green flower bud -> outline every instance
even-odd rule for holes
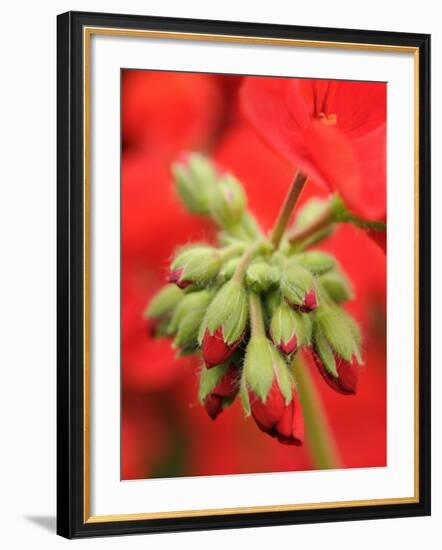
[[[323,274],[331,270],[336,266],[336,262],[334,258],[330,255],[324,252],[317,250],[302,253],[296,256],[297,261],[304,267],[314,274],[317,275]]]
[[[179,322],[175,339],[172,346],[176,348],[181,348],[190,352],[194,352],[198,346],[198,335],[200,326],[205,314],[205,308],[201,308],[199,309],[195,309],[187,313]]]
[[[177,334],[181,325],[186,317],[196,312],[200,317],[200,325],[212,297],[212,291],[206,289],[194,292],[184,295],[175,310],[168,326],[168,334]],[[192,319],[196,319],[196,314],[189,319],[189,320],[184,331],[188,332]],[[199,330],[199,324],[197,328]]]
[[[359,329],[354,320],[345,312],[336,307],[324,307],[324,312],[318,312],[315,316],[313,343],[311,354],[315,364],[326,382],[335,390],[342,394],[351,395],[356,394],[362,360],[360,350],[361,339]]]
[[[306,312],[313,310],[317,307],[317,302],[316,291],[314,282],[314,278],[309,271],[295,262],[287,264],[281,275],[280,286],[281,293],[286,301],[290,306]]]
[[[219,250],[209,246],[201,245],[187,248],[180,252],[171,265],[171,270],[169,276],[169,281],[175,283],[181,288],[185,288],[193,283],[202,285],[207,283],[217,276],[221,263],[221,256]]]
[[[243,189],[240,183],[233,175],[227,174],[218,183],[211,198],[211,211],[212,215],[219,225],[230,228],[238,224],[242,219],[246,205],[246,197]]]
[[[240,260],[240,257],[236,257],[229,260],[224,264],[220,271],[219,276],[225,281],[230,280],[233,275],[235,271]]]
[[[278,283],[280,273],[277,266],[271,266],[267,263],[263,261],[256,261],[249,266],[246,272],[246,277],[245,277],[247,286],[253,291],[258,293],[265,292],[272,286]]]
[[[179,163],[175,163],[172,168],[178,195],[188,210],[193,213],[207,215],[210,213],[210,198],[216,184],[217,176],[216,171],[212,163],[206,158],[200,154],[194,153],[189,156],[187,164]]]
[[[348,325],[350,331],[353,338],[353,353],[355,356],[357,361],[360,365],[363,364],[362,356],[361,351],[362,339],[360,329],[358,325],[354,319],[346,312],[342,310],[342,313]]]
[[[319,280],[323,288],[327,293],[329,297],[339,304],[349,300],[353,299],[354,295],[352,287],[349,280],[340,272],[336,270],[333,270],[321,276]]]
[[[314,343],[315,351],[321,360],[327,372],[332,376],[336,378],[338,376],[335,357],[333,350],[327,340],[320,328],[315,328],[314,337]]]
[[[311,346],[312,344],[313,330],[313,320],[311,315],[307,313],[301,313],[302,321],[303,319],[304,336],[304,340],[301,345],[307,346]]]
[[[286,405],[292,400],[292,381],[286,364],[280,353],[276,350],[271,341],[264,336],[255,336],[250,339],[246,351],[244,363],[244,375],[249,388],[264,404],[274,381],[278,384],[281,392],[285,399]]]
[[[201,371],[200,380],[198,391],[198,398],[201,404],[203,403],[207,396],[208,396],[221,380],[226,372],[231,362],[227,361],[210,369],[203,366]]]
[[[353,354],[360,358],[360,339],[359,330],[356,324],[350,316],[335,306],[324,304],[316,311],[315,322],[334,352],[346,361],[351,362]],[[317,336],[315,332],[315,342],[317,342]]]
[[[165,316],[172,312],[182,298],[183,294],[182,290],[173,284],[168,284],[161,289],[152,299],[148,305],[144,313],[144,317],[157,318]]]
[[[308,317],[292,310],[285,301],[282,301],[279,306],[275,309],[271,318],[269,333],[274,344],[283,353],[288,355],[297,350],[297,348],[307,342],[307,329],[305,325],[304,317]]]
[[[200,328],[199,341],[202,346],[202,354],[207,366],[213,366],[224,362],[233,352],[242,340],[246,327],[249,313],[247,292],[241,283],[232,279],[221,287],[210,303]]]

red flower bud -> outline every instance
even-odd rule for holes
[[[292,445],[301,445],[304,437],[304,423],[302,411],[296,391],[293,389],[292,399],[287,406],[278,384],[274,381],[264,404],[259,398],[249,391],[251,411],[256,423],[261,430],[273,437],[277,438],[280,443]]]
[[[184,270],[184,268],[180,268],[170,272],[167,279],[169,283],[175,283],[179,288],[184,289],[192,284],[192,281],[181,280],[181,276]]]
[[[305,312],[310,312],[317,308],[317,303],[316,294],[314,290],[309,291],[311,292],[306,293],[304,300],[302,304],[299,308],[300,311]]]
[[[272,340],[276,347],[283,353],[287,355],[289,355],[294,352],[297,348],[298,346],[298,341],[295,333],[292,337],[288,342],[284,342],[283,340],[279,341],[275,340],[271,327],[269,333]]]
[[[286,303],[292,308],[296,310],[301,312],[308,313],[316,309],[317,307],[317,301],[316,294],[315,290],[311,290],[305,294],[304,299],[301,305],[294,304],[285,298]]]
[[[327,371],[319,355],[313,351],[311,351],[312,357],[319,371],[328,385],[341,394],[350,395],[356,394],[359,379],[360,367],[354,359],[351,364],[334,353],[338,377],[335,377]]]
[[[236,395],[239,389],[238,382],[238,368],[233,364],[231,364],[215,387],[207,396],[204,400],[204,406],[209,416],[214,420],[216,419],[218,415],[222,412],[225,399],[233,399]]]
[[[210,368],[220,364],[227,360],[239,345],[242,341],[242,337],[231,345],[227,344],[224,339],[222,327],[219,327],[212,335],[207,328],[202,341],[202,354],[207,368]]]

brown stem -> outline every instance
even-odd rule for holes
[[[293,228],[287,232],[287,238],[290,243],[293,244],[302,242],[322,230],[326,228],[333,223],[333,209],[332,204],[328,204],[324,209],[320,216],[311,223],[304,227],[299,229],[297,228]]]
[[[275,249],[278,248],[288,223],[291,214],[307,179],[306,175],[298,170],[292,183],[276,220],[270,239]]]

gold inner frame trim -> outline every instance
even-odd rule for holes
[[[214,516],[221,515],[310,510],[318,510],[332,508],[348,508],[360,506],[377,506],[399,504],[409,504],[419,502],[419,49],[416,47],[359,43],[304,40],[197,33],[120,29],[101,27],[83,27],[83,45],[84,141],[83,159],[84,177],[84,200],[83,204],[84,220],[84,271],[83,275],[84,291],[84,389],[83,417],[84,423],[84,523],[93,523]],[[413,54],[414,70],[414,272],[414,473],[414,495],[409,497],[295,504],[176,511],[95,516],[91,515],[90,504],[91,495],[90,488],[90,377],[90,48],[91,38],[93,34],[99,35],[184,40],[241,43],[264,45],[370,51]]]

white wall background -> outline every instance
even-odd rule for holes
[[[281,0],[260,3],[255,0],[212,2],[200,0],[117,0],[97,1],[62,0],[53,2],[10,1],[2,7],[0,99],[0,345],[1,355],[0,400],[0,507],[1,543],[4,548],[59,548],[68,544],[78,547],[131,548],[151,547],[160,549],[176,547],[197,549],[209,547],[213,550],[249,546],[266,548],[277,545],[300,548],[357,549],[362,550],[395,545],[404,550],[421,546],[431,549],[438,547],[442,534],[442,375],[438,364],[437,347],[441,325],[437,313],[433,316],[433,517],[421,518],[209,532],[88,540],[71,543],[55,536],[55,437],[56,289],[55,108],[56,14],[69,10],[98,11],[306,25],[420,32],[432,33],[433,135],[433,312],[441,306],[442,254],[442,219],[441,160],[442,42],[441,16],[436,1],[376,0],[356,3],[350,0],[317,0],[307,3]]]

